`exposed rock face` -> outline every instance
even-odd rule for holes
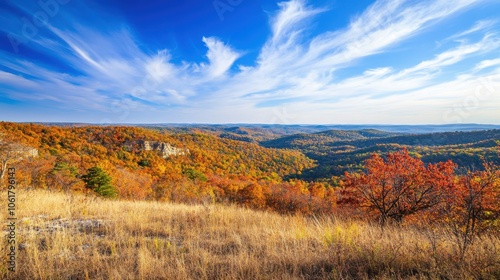
[[[25,148],[23,152],[26,157],[38,157],[38,150],[34,148],[26,147],[28,148]]]
[[[139,150],[150,151],[155,151],[159,152],[162,157],[166,159],[170,157],[171,156],[182,156],[187,155],[190,153],[188,149],[183,149],[174,147],[171,145],[167,143],[155,141],[137,141],[139,142],[135,142],[139,145]],[[132,150],[132,145],[129,143],[130,144],[126,144],[127,149]]]
[[[0,138],[0,185],[2,185],[2,181],[6,174],[9,162],[21,160],[28,157],[38,157],[38,150],[34,148],[15,143],[9,143],[5,142]]]
[[[38,149],[22,145],[23,144],[13,143],[7,143],[3,142],[0,138],[0,144],[3,148],[3,152],[8,154],[4,155],[13,159],[20,159],[32,157],[38,157],[39,154]]]
[[[143,141],[142,145],[144,150],[149,151],[149,150],[156,151],[160,152],[160,153],[163,158],[167,158],[171,156],[180,156],[184,155],[189,154],[189,150],[187,149],[182,149],[174,147],[169,144],[163,142],[151,141]]]

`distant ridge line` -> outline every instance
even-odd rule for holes
[[[477,124],[473,123],[463,124],[430,124],[426,125],[420,124],[415,125],[393,124],[254,124],[244,123],[212,124],[190,123],[140,123],[136,124],[128,123],[90,123],[68,122],[18,122],[21,123],[28,123],[52,126],[57,126],[66,127],[71,126],[75,127],[88,126],[115,126],[138,127],[169,128],[228,128],[232,127],[255,128],[266,128],[264,129],[275,128],[277,129],[282,128],[306,128],[311,132],[322,132],[332,130],[357,130],[374,129],[388,132],[416,134],[461,131],[465,132],[470,131],[476,131],[496,129],[500,129],[500,125],[492,124]]]

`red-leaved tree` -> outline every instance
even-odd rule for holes
[[[388,154],[385,159],[378,155],[374,154],[366,162],[366,172],[356,173],[345,173],[343,199],[355,204],[376,215],[382,227],[389,221],[400,223],[405,217],[433,207],[443,201],[444,193],[453,186],[455,164],[450,161],[434,164],[425,165],[420,159],[410,156],[407,149]]]
[[[500,226],[499,222],[500,216],[500,170],[498,166],[486,163],[483,170],[479,171],[470,171],[466,174],[460,177],[454,187],[448,191],[445,197],[445,203],[441,204],[437,209],[436,217],[450,227],[453,234],[456,238],[457,244],[459,249],[460,257],[463,258],[465,253],[476,237],[483,233],[494,230],[499,230]]]

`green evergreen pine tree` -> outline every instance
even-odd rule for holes
[[[112,198],[117,196],[117,192],[114,186],[111,185],[111,177],[104,171],[100,167],[95,166],[87,170],[87,174],[83,175],[82,178],[85,183],[87,188],[91,189],[99,195],[104,197],[108,197]]]

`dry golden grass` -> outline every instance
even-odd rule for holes
[[[378,227],[365,222],[342,220],[325,217],[316,219],[297,216],[286,217],[271,213],[218,205],[194,206],[147,202],[111,201],[76,195],[35,190],[31,191],[19,191],[17,198],[18,223],[17,240],[19,247],[16,273],[7,271],[7,264],[3,259],[0,264],[0,278],[5,279],[402,279],[500,279],[500,237],[490,237],[479,240],[469,252],[464,262],[457,261],[454,243],[451,237],[443,231],[424,232],[408,228],[387,228],[383,231]],[[6,205],[2,199],[0,219],[6,220]],[[6,259],[6,246],[2,246],[0,255]]]

